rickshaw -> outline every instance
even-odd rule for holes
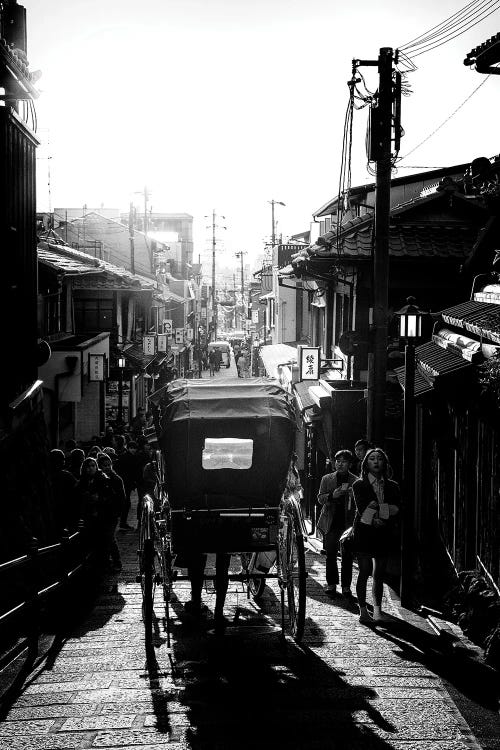
[[[157,488],[143,499],[138,556],[139,570],[137,578],[142,587],[142,609],[146,642],[151,643],[155,625],[154,601],[156,592],[162,592],[168,645],[170,641],[170,606],[176,581],[186,580],[179,561],[193,554],[223,553],[240,556],[241,571],[229,573],[229,581],[240,581],[249,596],[261,596],[265,579],[277,579],[281,604],[281,635],[288,633],[298,642],[303,637],[306,605],[306,582],[304,528],[293,458],[293,450],[296,422],[291,396],[275,382],[262,379],[246,380],[230,379],[222,381],[178,379],[169,383],[150,397],[157,438]],[[271,562],[263,568],[255,563],[263,553]],[[205,581],[217,579],[205,573]]]

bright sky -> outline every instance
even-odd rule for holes
[[[261,251],[271,232],[271,198],[287,205],[276,207],[277,231],[285,236],[308,229],[312,213],[337,194],[343,129],[352,58],[376,59],[380,47],[402,45],[463,8],[468,0],[357,0],[356,4],[327,0],[85,0],[21,0],[27,9],[30,70],[42,69],[36,108],[43,147],[39,149],[39,211],[49,208],[48,159],[50,154],[50,205],[55,206],[105,205],[126,210],[131,199],[141,204],[138,192],[149,186],[153,211],[183,211],[195,216],[195,256],[210,246],[211,209],[220,214],[220,259],[231,265],[234,251],[249,250],[249,258]],[[408,77],[414,93],[402,102],[402,122],[406,132],[400,152],[403,156],[436,129],[486,78],[462,64],[466,54],[500,29],[499,11],[453,41],[415,59],[419,69]],[[492,75],[450,121],[402,163],[398,176],[427,167],[442,167],[500,153],[498,133],[500,78]],[[353,185],[371,181],[366,166],[364,138],[367,109],[355,113],[352,169]],[[373,91],[377,85],[376,68],[364,68],[365,80]]]

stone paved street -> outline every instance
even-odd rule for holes
[[[215,638],[210,629],[215,594],[206,590],[203,596],[210,610],[206,623],[200,627],[183,612],[182,602],[189,596],[186,581],[175,584],[171,646],[168,650],[161,602],[156,605],[157,631],[152,653],[146,653],[142,628],[140,587],[135,581],[137,532],[118,533],[124,564],[123,572],[104,581],[95,607],[57,652],[36,670],[0,726],[0,750],[55,750],[59,748],[140,748],[146,750],[191,748],[217,750],[281,748],[399,750],[462,750],[497,746],[494,739],[478,743],[444,687],[445,661],[431,646],[435,637],[405,619],[395,597],[385,599],[394,621],[385,628],[372,629],[358,623],[355,607],[328,598],[324,591],[324,558],[315,551],[307,551],[308,581],[307,622],[303,646],[288,640],[284,646],[279,637],[280,608],[274,583],[266,591],[261,607],[248,599],[238,583],[228,594],[226,614],[231,620],[239,607],[238,625],[229,627],[224,638]]]

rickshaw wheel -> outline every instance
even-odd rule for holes
[[[265,589],[266,583],[265,578],[261,576],[252,576],[250,575],[248,579],[248,590],[251,596],[256,600],[262,597]],[[240,553],[240,555],[242,566],[246,573],[255,556],[255,553]]]
[[[250,593],[255,600],[259,599],[263,596],[266,584],[265,578],[261,577],[251,577],[248,585]]]
[[[305,622],[306,600],[306,578],[304,541],[296,511],[293,506],[286,510],[283,532],[285,536],[281,545],[282,557],[282,573],[284,581],[288,607],[288,625],[290,633],[296,641],[300,641],[303,637]]]
[[[153,627],[154,595],[155,580],[154,569],[154,544],[152,539],[145,539],[143,548],[142,557],[142,612],[145,629],[145,635],[146,641],[150,641],[152,637]]]

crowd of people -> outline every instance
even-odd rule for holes
[[[94,438],[93,444],[85,449],[78,446],[74,440],[67,440],[64,446],[50,451],[50,467],[55,506],[55,517],[60,532],[66,529],[71,533],[76,530],[82,520],[90,543],[95,552],[98,564],[104,569],[121,570],[120,552],[116,540],[116,530],[128,531],[136,527],[129,522],[132,492],[136,489],[138,496],[136,522],[138,526],[140,519],[141,499],[150,489],[151,466],[154,462],[153,452],[145,432],[150,420],[144,408],[139,407],[136,415],[126,430],[119,433],[109,424],[102,436]]]
[[[331,469],[321,479],[317,499],[321,509],[316,527],[323,541],[323,553],[326,557],[326,592],[332,597],[341,596],[352,603],[356,600],[351,590],[354,557],[358,564],[356,591],[360,622],[365,624],[383,622],[386,617],[382,611],[383,580],[389,556],[395,551],[401,501],[399,485],[391,479],[391,469],[386,452],[361,438],[354,446],[354,452],[344,448],[335,453]],[[121,570],[122,566],[116,536],[117,529],[127,531],[136,528],[129,521],[132,492],[136,490],[138,496],[136,524],[140,523],[141,501],[145,494],[151,491],[156,475],[154,454],[145,432],[150,423],[149,416],[141,406],[127,429],[117,433],[110,424],[87,450],[68,439],[62,447],[50,451],[50,465],[57,523],[60,530],[76,531],[81,520],[102,569]],[[366,604],[367,583],[372,575],[373,615],[369,613]],[[238,364],[246,357],[244,352],[238,352]],[[338,562],[340,552],[340,575]]]
[[[360,623],[367,624],[384,622],[388,617],[382,612],[383,582],[389,556],[396,551],[399,537],[398,528],[401,499],[399,485],[391,479],[392,472],[387,454],[381,448],[372,446],[367,440],[362,439],[356,442],[353,453],[349,450],[339,450],[334,457],[334,470],[327,473],[322,477],[317,498],[321,508],[317,526],[323,540],[323,552],[326,556],[326,591],[332,597],[342,596],[350,602],[356,601],[351,590],[354,556],[358,564],[358,575],[356,589]],[[368,611],[366,603],[367,584],[371,574],[372,580],[373,617]],[[340,550],[340,577],[337,557]],[[341,591],[337,589],[340,581]]]

